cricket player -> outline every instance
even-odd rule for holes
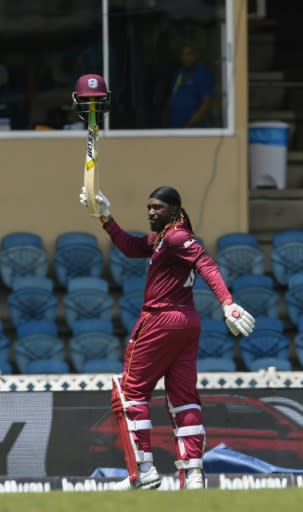
[[[161,186],[151,193],[147,202],[147,210],[151,233],[143,237],[136,237],[121,229],[110,213],[110,203],[101,191],[95,198],[100,206],[100,221],[115,245],[128,257],[150,257],[150,264],[147,276],[142,311],[131,334],[124,356],[124,367],[121,379],[113,378],[113,393],[112,397],[113,411],[119,423],[129,477],[115,485],[117,489],[151,489],[159,487],[161,483],[159,474],[153,463],[151,440],[151,419],[149,405],[152,393],[159,379],[164,377],[168,412],[172,423],[176,449],[176,467],[179,472],[180,488],[199,489],[204,488],[203,457],[206,436],[199,395],[196,388],[197,376],[196,363],[201,325],[199,315],[194,306],[192,288],[196,274],[206,281],[222,306],[228,327],[234,335],[249,335],[254,327],[254,318],[240,306],[235,303],[213,259],[207,255],[203,246],[195,239],[189,217],[183,207],[179,193],[173,187]],[[87,206],[86,190],[82,189],[79,202]]]

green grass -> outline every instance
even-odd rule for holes
[[[135,491],[111,492],[112,491],[87,493],[66,493],[53,491],[48,494],[1,494],[0,499],[0,508],[1,512],[96,512],[181,512],[199,511],[204,512],[266,512],[270,510],[274,512],[298,512],[302,510],[303,494],[303,489],[293,488],[280,490],[232,491],[222,491],[215,489],[209,489],[205,491],[179,491],[175,492]]]

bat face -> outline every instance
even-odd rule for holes
[[[99,128],[96,122],[96,111],[94,98],[90,98],[90,110],[88,116],[88,125],[87,142],[86,157],[84,171],[84,186],[85,186],[88,204],[88,211],[91,216],[99,216],[99,210],[98,205],[95,200],[95,197],[99,190],[97,162],[98,156]]]

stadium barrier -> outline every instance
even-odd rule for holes
[[[0,376],[0,407],[1,413],[0,436],[0,492],[5,492],[7,482],[32,482],[49,482],[50,487],[79,479],[79,490],[85,480],[99,482],[102,489],[108,481],[89,478],[96,468],[125,468],[116,422],[111,412],[111,376],[107,374],[97,375],[30,375]],[[233,450],[278,466],[303,471],[303,372],[278,372],[271,369],[255,373],[215,374],[199,374],[198,387],[204,412],[207,435],[207,451],[223,442]],[[164,403],[163,381],[159,381],[152,402],[153,442],[155,461],[161,473],[174,480],[174,442]],[[227,472],[226,467],[220,472],[220,466],[208,466],[209,482],[215,481],[217,486],[231,486],[241,485],[243,474],[238,482],[235,475],[218,478]],[[289,473],[286,477],[268,474],[265,482],[281,481],[281,485],[299,485],[303,478]],[[256,475],[244,485],[252,485]]]

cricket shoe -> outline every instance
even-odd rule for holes
[[[161,485],[161,481],[160,476],[153,465],[147,472],[139,472],[138,480],[134,483],[131,483],[129,477],[128,477],[120,482],[115,483],[112,490],[119,490],[142,489],[146,490],[147,489],[156,489]]]
[[[204,476],[203,471],[199,468],[195,468],[190,472],[186,478],[186,489],[195,490],[199,489],[203,489],[205,486]]]

